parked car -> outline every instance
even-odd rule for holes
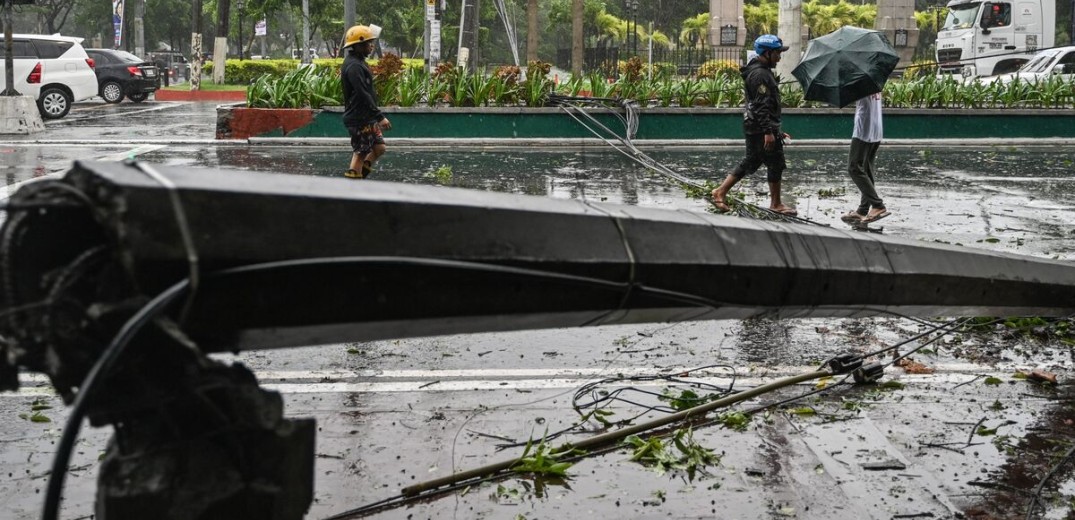
[[[86,49],[87,54],[94,60],[100,98],[109,103],[119,103],[125,96],[132,101],[138,103],[146,100],[149,95],[161,87],[160,73],[156,64],[142,59],[126,51],[106,49]]]
[[[1050,77],[1059,77],[1069,80],[1075,80],[1075,46],[1066,46],[1047,49],[1039,52],[1029,61],[1014,72],[999,75],[984,79],[989,82],[1009,83],[1017,78],[1023,82],[1032,82],[1046,79]]]
[[[56,119],[64,117],[70,110],[72,103],[93,97],[97,94],[97,79],[93,70],[94,63],[81,44],[82,39],[57,35],[12,34],[13,54],[13,77],[15,90],[21,94],[34,97],[42,117],[46,119]],[[0,59],[0,84],[3,84],[6,73],[4,60]]]
[[[152,61],[161,69],[162,79],[166,87],[170,83],[177,83],[189,79],[190,73],[190,69],[189,62],[183,54],[178,52],[165,50],[161,50],[151,52],[147,54],[147,60]]]

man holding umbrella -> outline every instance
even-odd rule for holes
[[[860,202],[858,208],[842,216],[840,220],[850,224],[873,222],[890,215],[876,189],[874,181],[874,165],[875,157],[883,136],[882,117],[882,93],[874,93],[859,99],[856,104],[853,132],[849,157],[849,175],[861,194]]]
[[[845,222],[855,225],[876,221],[890,214],[875,189],[873,161],[882,138],[881,107],[881,93],[887,80],[897,65],[899,57],[882,32],[849,26],[844,26],[831,33],[812,40],[808,44],[804,57],[792,72],[803,88],[804,99],[824,102],[842,108],[856,101],[856,108],[853,135],[849,159],[849,174],[862,195],[858,208],[840,217]]]
[[[781,185],[782,173],[786,167],[782,142],[789,136],[781,131],[781,104],[779,86],[772,71],[781,58],[781,54],[788,49],[776,35],[767,34],[757,38],[753,44],[757,57],[740,69],[745,85],[746,109],[744,115],[744,130],[746,146],[746,156],[727,176],[720,186],[712,191],[712,202],[721,211],[731,211],[725,199],[732,187],[748,174],[755,172],[764,163],[767,168],[767,178],[770,190],[770,210],[787,215],[797,215],[797,210],[781,202]]]

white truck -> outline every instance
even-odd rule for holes
[[[1008,0],[984,1],[952,0],[947,5],[948,13],[943,26],[938,30],[936,55],[940,74],[959,74],[965,77],[988,76],[1012,72],[1028,61],[1037,50],[1054,46],[1056,13],[1055,0]]]

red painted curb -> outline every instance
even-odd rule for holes
[[[175,90],[167,90],[159,89],[154,94],[154,99],[158,101],[246,101],[246,91],[205,91]]]
[[[309,108],[295,109],[279,109],[245,108],[237,107],[227,111],[226,115],[218,116],[216,139],[244,139],[265,134],[280,129],[285,136],[289,133],[313,122],[315,111]]]

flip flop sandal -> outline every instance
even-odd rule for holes
[[[732,211],[732,208],[724,201],[719,201],[714,199],[710,201],[719,211],[727,213]]]
[[[868,216],[861,221],[864,223],[871,223],[884,218],[892,214],[889,211],[885,210],[872,217]]]
[[[846,214],[841,216],[840,219],[843,222],[849,224],[854,224],[860,222],[866,217],[856,211],[851,211]]]

